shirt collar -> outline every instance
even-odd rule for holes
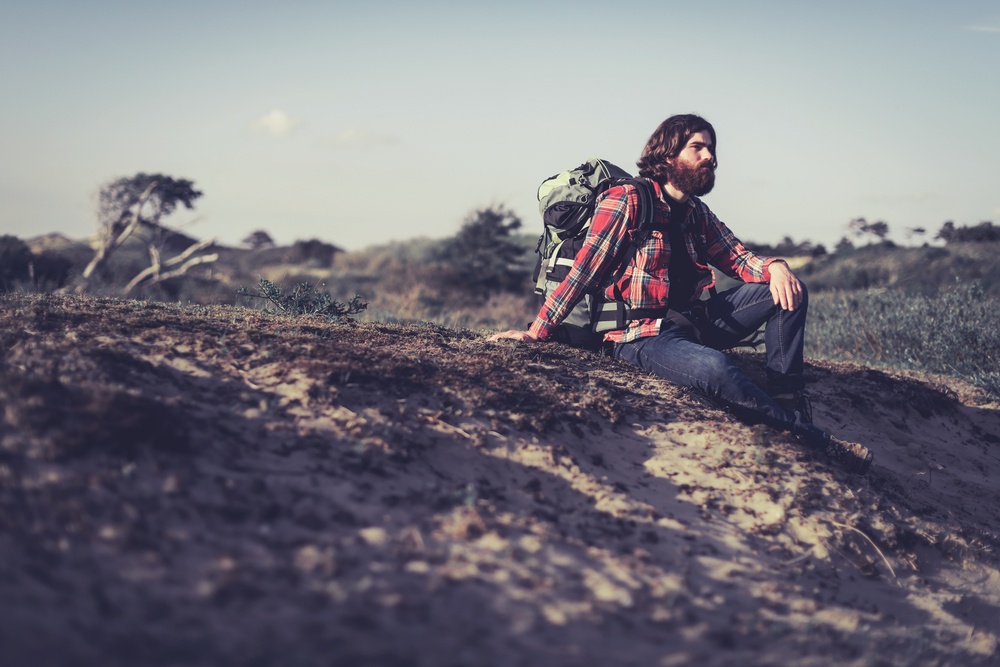
[[[661,202],[666,206],[671,215],[679,215],[682,225],[686,226],[690,219],[690,213],[695,209],[695,202],[693,197],[689,195],[682,203],[674,199],[667,194],[666,190],[660,183],[653,181],[656,193]]]

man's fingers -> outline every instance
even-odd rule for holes
[[[787,298],[780,284],[772,283],[770,287],[774,304],[781,306],[782,309],[787,309],[786,305],[787,303]]]
[[[790,285],[791,293],[790,310],[793,310],[799,307],[802,302],[802,286],[800,281],[793,277]]]
[[[801,304],[801,285],[796,281],[780,281],[771,284],[771,291],[774,305],[779,305],[783,310],[794,310]]]
[[[510,330],[498,333],[490,336],[488,340],[495,342],[505,339],[509,339],[522,342],[533,342],[537,339],[528,332],[517,330]]]

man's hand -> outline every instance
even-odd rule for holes
[[[792,272],[784,261],[776,261],[769,264],[770,280],[770,291],[775,305],[780,305],[783,310],[794,310],[801,304],[803,292],[802,284]]]
[[[536,342],[538,340],[527,331],[515,330],[509,330],[495,334],[488,339],[491,341],[498,341],[502,339],[510,339],[521,342],[530,343]]]

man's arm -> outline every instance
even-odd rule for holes
[[[706,219],[705,230],[708,244],[707,251],[710,262],[731,277],[747,282],[768,283],[774,303],[781,306],[783,310],[793,310],[801,304],[804,290],[801,283],[783,259],[758,255],[745,246],[724,223],[723,223],[705,206]]]
[[[549,294],[528,331],[512,330],[495,334],[490,340],[506,338],[527,342],[547,339],[555,329],[585,295],[597,288],[616,258],[620,257],[622,248],[630,243],[629,221],[636,219],[638,208],[638,194],[634,186],[626,185],[610,189],[597,205],[586,240],[574,259],[573,267],[559,286]]]

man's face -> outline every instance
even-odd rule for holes
[[[687,195],[701,196],[709,193],[713,189],[715,178],[714,167],[712,167],[714,146],[709,133],[702,131],[692,135],[676,158],[667,159],[668,174],[667,179],[676,189]]]

